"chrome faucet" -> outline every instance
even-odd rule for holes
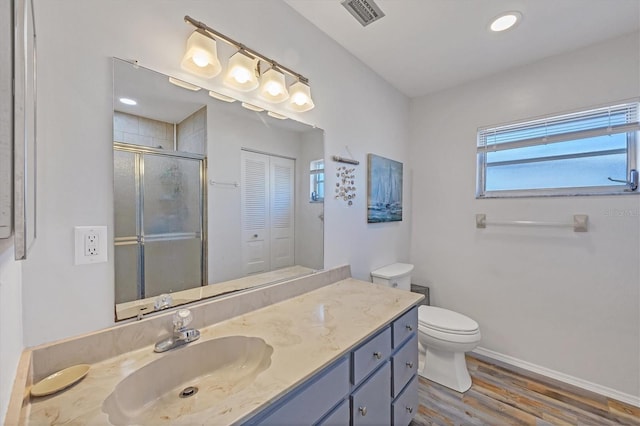
[[[173,333],[169,336],[159,341],[155,345],[154,352],[164,352],[184,345],[197,340],[200,336],[200,332],[193,328],[186,328],[192,322],[193,318],[190,309],[179,309],[173,316]]]

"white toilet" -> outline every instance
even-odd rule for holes
[[[465,392],[471,387],[472,382],[466,366],[465,353],[474,349],[481,340],[481,334],[477,322],[461,314],[441,308],[429,306],[419,306],[418,311],[418,333],[420,366],[418,372],[421,376],[459,392]]]
[[[471,386],[472,382],[466,366],[465,353],[475,348],[481,340],[481,334],[477,322],[461,314],[441,308],[429,306],[419,306],[418,313],[419,368],[418,373],[423,377],[459,392],[466,392]],[[370,272],[374,283],[410,291],[411,273],[414,266],[410,264],[396,263]]]

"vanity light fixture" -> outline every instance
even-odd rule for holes
[[[491,31],[496,32],[501,32],[513,28],[516,24],[520,22],[522,15],[520,12],[514,11],[506,12],[500,15],[493,19],[489,27]]]
[[[258,79],[258,59],[251,56],[242,50],[240,50],[229,58],[228,69],[224,81],[225,84],[238,90],[245,92],[251,91],[257,88],[259,84]]]
[[[201,88],[198,86],[173,77],[169,77],[169,82],[170,82],[175,85],[182,88],[193,91],[199,91]]]
[[[183,61],[188,57],[195,67],[183,68],[195,75],[204,76],[198,68],[197,61],[201,63],[219,63],[215,46],[216,41],[223,41],[239,50],[229,58],[228,66],[223,79],[224,84],[237,90],[245,92],[251,91],[259,87],[260,97],[272,103],[279,103],[289,99],[288,108],[297,112],[307,111],[315,107],[310,94],[309,80],[302,75],[282,65],[252,49],[220,33],[203,23],[195,20],[186,15],[183,19],[197,29],[190,37],[194,37],[198,42],[187,42],[187,52]],[[189,54],[192,45],[197,46],[201,55]],[[260,76],[261,63],[271,67]],[[287,76],[294,79],[287,92]],[[211,52],[215,52],[215,62],[211,57]],[[207,34],[206,40],[202,40],[203,34]],[[208,46],[205,50],[203,45]]]
[[[290,91],[289,108],[295,111],[300,112],[304,112],[314,108],[314,104],[310,92],[310,86],[301,80],[294,83],[290,87]]]
[[[264,109],[255,105],[248,103],[244,102],[243,101],[241,105],[245,108],[251,110],[251,111],[260,112],[264,111]]]
[[[217,48],[216,41],[205,31],[201,29],[197,29],[188,37],[187,42],[186,51],[181,63],[181,68],[195,75],[205,78],[213,78],[221,72],[221,65],[217,55]]]
[[[209,96],[210,96],[221,101],[232,103],[236,101],[237,100],[229,96],[224,95],[214,91],[209,91]]]
[[[286,83],[284,74],[276,68],[276,64],[272,64],[271,68],[264,72],[261,79],[260,92],[261,97],[274,103],[279,103],[284,101],[290,97],[286,87]]]
[[[123,103],[123,104],[132,106],[137,105],[137,102],[135,100],[128,98],[126,98],[122,97],[124,98],[119,98],[119,102]]]

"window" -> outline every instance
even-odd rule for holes
[[[310,202],[323,202],[324,198],[324,160],[321,160],[310,161]]]
[[[630,179],[631,171],[637,169],[638,155],[637,140],[640,127],[638,117],[638,103],[634,102],[496,127],[482,128],[478,130],[477,159],[477,198],[494,197],[596,194],[611,194],[631,191],[631,186],[623,183]],[[612,182],[609,177],[623,182]]]

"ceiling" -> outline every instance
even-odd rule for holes
[[[636,31],[640,28],[640,0],[374,0],[387,16],[363,28],[341,4],[340,0],[285,0],[289,5],[399,90],[410,97],[421,96],[545,58]],[[518,26],[502,33],[493,33],[488,30],[489,22],[503,11],[521,11],[523,18]]]

